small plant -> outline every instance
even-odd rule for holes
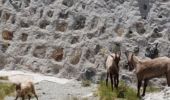
[[[109,83],[107,88],[105,82],[100,82],[99,86],[98,87],[98,92],[99,100],[114,100],[114,98],[116,94],[113,92],[112,93],[111,86]]]
[[[122,81],[121,81],[119,86],[118,89],[113,88],[115,89],[112,91],[111,88],[111,84],[108,84],[108,88],[105,83],[106,82],[101,82],[98,87],[98,95],[100,99],[101,100],[111,100],[118,99],[133,100],[139,100],[139,99],[136,95],[136,93],[134,89],[128,86]]]
[[[83,87],[87,87],[91,85],[91,81],[89,80],[82,80],[82,85]]]
[[[9,83],[0,83],[0,100],[4,100],[5,96],[11,95],[14,91],[15,90],[15,86],[13,84]]]
[[[99,53],[103,56],[105,56],[108,52],[109,51],[105,48],[100,49],[100,52]]]

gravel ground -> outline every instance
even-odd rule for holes
[[[38,83],[35,85],[36,89],[39,99],[40,100],[75,100],[75,98],[77,98],[76,100],[84,100],[84,98],[88,100],[97,100],[97,98],[92,95],[96,89],[96,85],[93,84],[89,87],[83,87],[81,86],[81,82],[79,81],[72,81],[66,84],[60,84],[52,82],[45,81],[41,81],[43,82]],[[6,97],[5,100],[14,100],[15,97]],[[32,100],[36,100],[34,99],[36,98],[32,99]]]

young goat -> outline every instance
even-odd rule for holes
[[[38,100],[38,96],[36,95],[34,86],[32,82],[22,82],[24,83],[20,83],[16,84],[16,93],[17,95],[15,100],[17,100],[19,96],[20,98],[21,96],[22,100],[25,100],[26,95],[27,96],[29,100],[31,99],[31,95],[33,94],[36,98]]]
[[[128,60],[129,70],[131,70],[135,69],[135,72],[137,76],[138,82],[137,88],[138,88],[137,96],[140,96],[140,89],[142,82],[143,81],[144,81],[143,92],[142,96],[146,95],[145,94],[145,91],[149,80],[153,78],[158,77],[164,75],[166,75],[168,86],[170,86],[170,58],[166,57],[160,57],[153,59],[147,59],[141,60],[136,56],[132,53],[126,54],[128,53],[125,53],[127,57]]]
[[[112,91],[113,89],[113,76],[114,78],[114,85],[117,89],[118,88],[119,80],[119,64],[118,66],[120,59],[120,54],[114,53],[113,53],[107,57],[106,62],[107,75],[106,80],[106,86],[108,86],[108,77],[110,76]]]

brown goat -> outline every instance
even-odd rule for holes
[[[142,81],[144,81],[143,92],[142,96],[146,95],[145,94],[145,91],[149,80],[153,78],[158,77],[164,75],[166,75],[168,86],[170,86],[170,58],[166,57],[160,57],[153,59],[146,59],[142,60],[140,59],[132,53],[127,54],[126,52],[126,55],[128,60],[129,70],[131,70],[135,69],[135,72],[137,76],[138,82],[137,88],[138,88],[137,96],[140,96],[140,88],[142,84]]]
[[[22,100],[25,100],[26,95],[27,96],[29,100],[31,99],[32,93],[36,98],[38,100],[38,96],[36,95],[34,86],[32,82],[22,82],[24,83],[20,83],[16,84],[16,93],[17,95],[15,100],[17,100],[19,96],[20,98],[21,96]]]
[[[114,53],[113,53],[107,57],[106,62],[107,75],[106,80],[106,86],[108,86],[108,78],[110,75],[111,85],[112,91],[113,89],[113,77],[114,79],[114,85],[117,89],[118,88],[119,80],[119,64],[118,66],[120,59],[120,54]]]

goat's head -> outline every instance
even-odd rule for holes
[[[121,54],[121,52],[117,53],[115,53],[115,62],[118,64],[120,60]]]
[[[129,72],[130,71],[134,69],[133,61],[133,58],[134,54],[130,52],[125,52],[125,53],[127,60],[127,64],[129,68]]]
[[[153,59],[157,57],[158,57],[159,53],[158,47],[158,43],[154,44],[156,45],[148,45],[148,47],[146,49],[145,56],[150,58]]]
[[[109,55],[114,59],[112,60],[116,63],[117,67],[120,60],[121,53],[115,53],[114,57],[113,55]]]

